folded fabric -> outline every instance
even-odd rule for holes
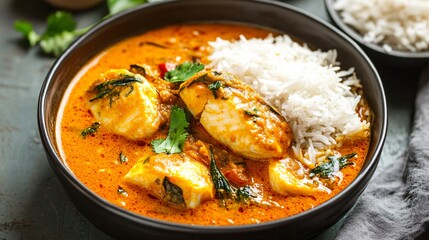
[[[336,238],[341,239],[352,240],[357,239],[362,240],[371,239],[429,239],[429,194],[429,67],[423,71],[420,81],[420,85],[415,104],[415,113],[413,127],[409,141],[408,152],[397,158],[392,160],[391,165],[386,167],[382,174],[375,175],[353,211],[345,221]]]

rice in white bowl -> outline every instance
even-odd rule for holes
[[[364,41],[380,45],[388,52],[393,49],[403,51],[417,52],[429,50],[429,0],[335,0],[334,5],[334,9],[339,12],[343,22],[355,29],[362,35]]]
[[[286,35],[274,37],[270,36],[264,39],[247,39],[241,35],[240,40],[232,42],[220,39],[209,43],[213,50],[209,58],[211,62],[210,67],[222,71],[230,72],[251,86],[280,111],[292,128],[294,135],[292,146],[296,158],[309,167],[313,167],[319,162],[325,160],[327,154],[332,154],[331,149],[336,144],[338,139],[353,135],[366,134],[370,124],[361,118],[356,112],[356,107],[362,99],[358,93],[362,87],[359,80],[354,73],[354,69],[341,70],[336,60],[337,54],[335,50],[324,52],[320,50],[312,51],[306,45],[302,46]]]

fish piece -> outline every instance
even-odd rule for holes
[[[282,195],[313,195],[318,192],[330,192],[330,189],[325,187],[321,182],[316,179],[307,179],[304,168],[305,169],[301,163],[291,158],[287,157],[287,158],[280,160],[274,161],[270,161],[268,170],[269,172],[269,180],[271,188],[273,191]]]
[[[125,176],[125,181],[129,183],[137,185],[148,190],[153,195],[171,204],[179,206],[184,206],[188,208],[195,208],[205,201],[213,198],[213,184],[211,180],[209,171],[207,166],[193,159],[182,153],[183,154],[159,154],[140,159]]]
[[[89,108],[94,117],[100,122],[102,127],[113,133],[120,135],[132,140],[138,140],[151,137],[158,129],[162,121],[161,115],[159,111],[159,98],[156,90],[144,77],[139,74],[134,74],[124,69],[110,70],[102,74],[95,86],[87,93],[90,94]]]
[[[257,160],[265,160],[271,158],[280,158],[284,157],[290,144],[292,137],[291,129],[285,119],[277,112],[278,111],[263,100],[251,87],[245,84],[231,74],[214,71],[201,71],[180,85],[179,92],[180,96],[193,116],[198,119],[207,132],[216,140],[229,148],[236,153],[247,158]]]

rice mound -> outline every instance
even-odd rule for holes
[[[388,53],[393,49],[403,51],[417,52],[429,50],[429,0],[336,0],[334,3],[334,9],[339,11],[343,22],[349,25],[358,31],[363,36],[363,40],[367,42],[381,45]]]
[[[319,50],[315,51],[310,50],[306,45],[302,46],[286,35],[274,37],[270,35],[264,39],[246,39],[242,35],[238,41],[231,42],[219,38],[208,44],[213,48],[213,52],[208,58],[211,62],[209,67],[222,71],[230,72],[251,86],[269,102],[280,111],[292,128],[294,135],[292,146],[296,158],[309,167],[314,167],[317,162],[324,160],[332,146],[336,144],[338,139],[345,136],[355,135],[369,129],[369,123],[362,121],[355,110],[362,98],[354,91],[362,88],[359,80],[354,73],[354,68],[346,71],[340,71],[339,64],[336,60],[337,54],[335,50],[324,52]]]

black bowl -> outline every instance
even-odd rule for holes
[[[394,50],[387,52],[384,48],[379,45],[365,41],[364,40],[361,34],[348,25],[343,22],[340,15],[338,11],[335,10],[333,6],[335,0],[325,0],[325,6],[327,10],[328,14],[330,18],[336,26],[349,36],[359,43],[370,58],[378,63],[389,66],[408,67],[414,67],[418,68],[429,64],[429,51],[419,52],[410,52]]]
[[[49,162],[75,205],[88,219],[105,232],[120,239],[141,239],[145,238],[172,239],[275,239],[279,238],[302,239],[317,235],[341,219],[354,205],[363,191],[377,166],[386,135],[387,123],[386,102],[383,88],[376,70],[361,49],[352,41],[338,30],[300,10],[279,2],[262,0],[189,0],[185,1],[169,1],[158,4],[145,4],[135,9],[123,12],[100,23],[72,44],[54,64],[48,74],[41,89],[38,112],[39,130]],[[287,33],[323,50],[336,48],[343,68],[354,67],[364,86],[366,98],[375,115],[372,130],[372,137],[367,159],[358,177],[341,193],[317,207],[294,216],[265,223],[236,226],[196,226],[162,221],[135,214],[114,205],[99,197],[78,180],[68,168],[60,156],[55,134],[55,119],[64,93],[71,80],[84,64],[99,52],[124,38],[167,25],[188,22],[203,22],[205,21],[229,21],[266,27]]]

